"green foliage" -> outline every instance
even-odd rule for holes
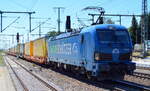
[[[133,16],[132,20],[132,24],[130,28],[129,29],[130,34],[134,45],[136,43],[141,43],[141,29],[142,17],[139,24],[139,26],[136,20],[135,16]],[[148,15],[148,38],[150,41],[150,12]],[[135,39],[137,38],[137,40]],[[137,31],[136,32],[136,30],[137,30]],[[136,36],[137,34],[137,37]]]
[[[48,34],[50,37],[58,35],[59,33],[55,31],[51,31],[49,32],[48,33]]]
[[[140,28],[134,15],[133,14],[132,23],[132,24],[130,28],[129,29],[130,34],[132,39],[133,44],[138,43],[140,43],[141,38],[140,34],[141,36]]]

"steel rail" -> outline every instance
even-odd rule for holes
[[[141,77],[139,78],[149,79],[150,81],[150,74],[142,73],[138,72],[134,72],[133,75],[134,76]]]
[[[25,91],[29,91],[25,84],[23,82],[19,77],[13,68],[8,61],[5,60],[7,59],[5,58],[4,57],[5,61],[6,62],[8,62],[7,63],[15,75],[17,79],[18,79],[24,90]]]
[[[27,68],[18,62],[17,63],[14,59],[8,58],[10,59],[22,68],[26,71],[37,79],[41,82],[47,87],[51,90],[54,91],[61,91],[61,89],[57,87],[52,84],[50,84],[37,75],[38,74],[33,73],[29,70],[27,69],[29,68]],[[53,85],[53,86],[52,87],[52,85]]]
[[[122,80],[111,80],[114,82],[125,86],[132,87],[136,89],[139,89],[141,91],[150,91],[150,87],[148,86],[146,86],[138,84],[135,83]]]

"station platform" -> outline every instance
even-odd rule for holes
[[[11,78],[10,77],[9,73],[6,66],[0,66],[0,91],[16,91],[16,89],[15,89]]]
[[[150,57],[146,57],[148,58],[141,59],[134,61],[134,60],[132,61],[136,63],[136,66],[141,67],[146,67],[150,68]]]

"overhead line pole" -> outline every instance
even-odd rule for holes
[[[34,14],[36,12],[22,12],[10,11],[0,11],[1,17],[1,32],[3,30],[2,23],[2,14],[5,13],[18,13],[25,14],[29,14],[29,29],[31,33],[31,14]]]
[[[0,12],[1,16],[1,32],[2,30],[2,12]]]
[[[60,8],[58,8],[58,31],[60,34]]]
[[[39,39],[41,36],[41,26],[39,21]]]
[[[148,5],[147,0],[142,0],[142,20],[141,29],[142,33],[141,31],[142,35],[141,33],[142,37],[142,41],[144,45],[143,48],[143,57],[146,57],[147,53],[147,51],[146,47],[148,42],[147,43],[148,37]]]
[[[58,25],[58,33],[60,33],[60,22],[61,24],[60,15],[61,9],[64,9],[64,7],[55,7],[53,8],[58,10],[58,21],[57,19]]]
[[[121,20],[122,22],[121,16],[119,16],[119,21],[121,26]]]
[[[31,14],[33,13],[29,13],[29,29],[31,33]]]

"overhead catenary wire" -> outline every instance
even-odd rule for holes
[[[3,32],[5,30],[17,21],[20,17],[17,17],[14,21],[4,28],[1,32]]]
[[[38,28],[39,27],[44,24],[52,18],[48,18],[48,19],[40,24],[36,27],[31,30],[31,32]]]

